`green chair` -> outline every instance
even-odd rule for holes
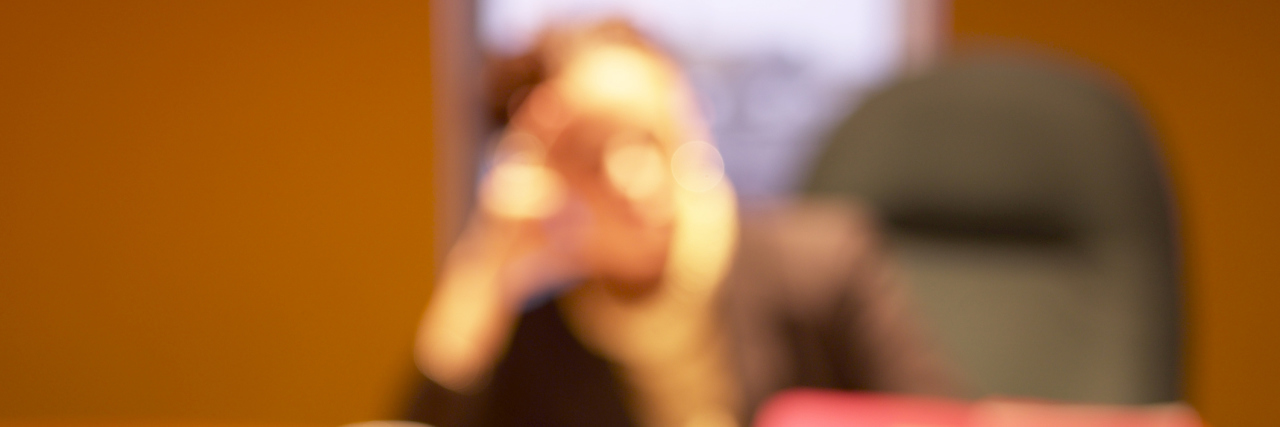
[[[973,396],[994,394],[1104,403],[1149,403],[1180,399],[1181,310],[1178,251],[1169,183],[1151,132],[1131,101],[1111,83],[1082,69],[1055,67],[1024,59],[985,57],[955,61],[876,93],[830,135],[827,147],[818,155],[806,193],[855,197],[877,211],[890,245],[932,331]]]

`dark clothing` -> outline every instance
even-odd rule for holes
[[[733,265],[719,292],[720,324],[729,341],[728,361],[744,401],[739,420],[749,420],[755,409],[772,394],[787,388],[806,387],[936,394],[950,392],[949,379],[919,335],[907,304],[905,290],[895,281],[870,228],[860,214],[840,204],[786,209],[744,217]],[[442,427],[455,426],[633,426],[626,390],[610,363],[585,348],[571,332],[555,303],[549,302],[522,315],[505,358],[499,362],[487,387],[474,396],[462,396],[428,383],[410,418]]]

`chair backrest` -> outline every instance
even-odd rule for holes
[[[992,57],[957,61],[899,83],[871,98],[832,133],[807,185],[808,193],[850,195],[878,211],[892,248],[919,301],[918,305],[946,352],[976,395],[999,394],[1091,402],[1146,403],[1180,399],[1180,309],[1178,261],[1172,206],[1165,172],[1144,119],[1120,91],[1081,70],[1046,66],[1026,60]]]

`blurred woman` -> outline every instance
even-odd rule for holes
[[[538,82],[504,100],[511,114],[480,187],[478,208],[448,256],[419,330],[416,356],[420,368],[433,383],[420,404],[421,420],[440,425],[746,426],[756,406],[773,393],[793,386],[927,393],[947,393],[949,380],[915,330],[903,292],[891,275],[865,217],[853,207],[833,202],[811,202],[740,212],[721,160],[675,66],[623,24],[549,34],[534,55]]]

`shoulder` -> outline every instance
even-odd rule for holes
[[[771,277],[760,284],[774,288],[770,293],[803,307],[811,307],[823,300],[861,285],[854,279],[881,262],[880,243],[873,216],[865,209],[854,203],[842,200],[818,199],[751,207],[744,210],[738,270],[744,270],[747,275]]]

